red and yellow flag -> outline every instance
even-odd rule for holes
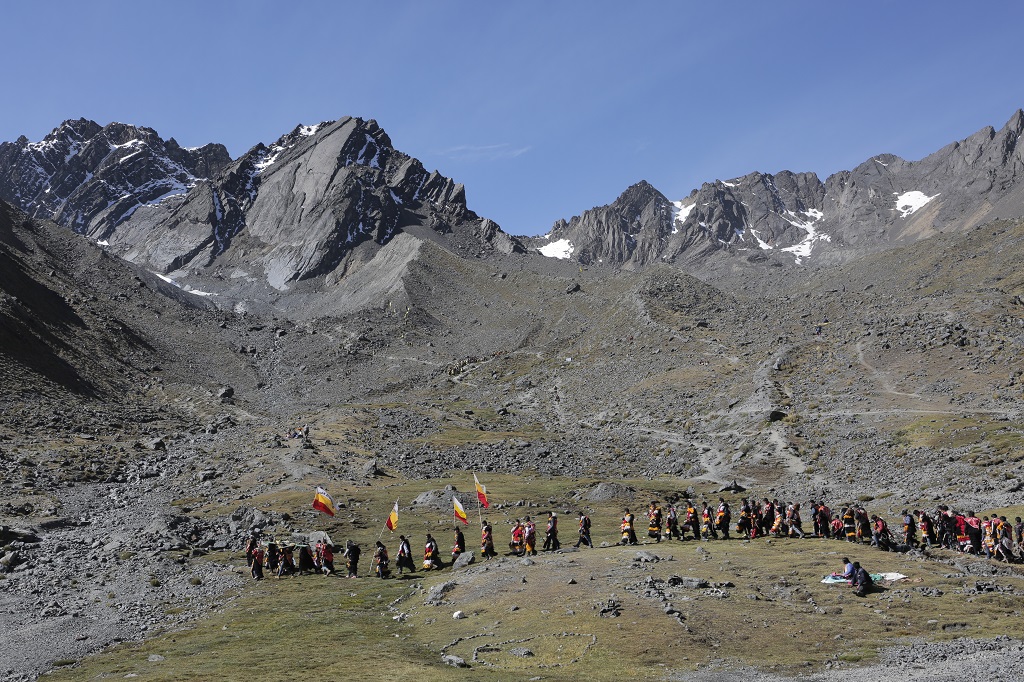
[[[386,522],[386,527],[393,532],[396,528],[398,523],[398,502],[397,500]]]
[[[332,498],[330,496],[325,489],[321,487],[317,487],[315,496],[312,505],[313,508],[333,517],[335,514],[335,510]]]
[[[458,498],[453,495],[454,511],[454,516],[455,520],[460,521],[467,526],[469,523],[466,513]]]
[[[479,481],[475,473],[474,474],[474,479],[476,490],[477,496],[483,509],[489,507],[486,494],[486,489]]]

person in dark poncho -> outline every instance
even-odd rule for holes
[[[867,570],[862,567],[859,562],[854,562],[853,566],[854,570],[853,578],[851,584],[857,597],[863,597],[873,588],[873,580]]]

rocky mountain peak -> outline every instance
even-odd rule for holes
[[[999,131],[987,126],[963,140],[952,143],[920,161],[908,161],[891,154],[876,155],[849,171],[839,171],[822,182],[814,172],[751,173],[731,180],[707,182],[681,200],[671,202],[671,221],[660,210],[638,211],[635,207],[656,191],[645,183],[636,184],[607,206],[594,208],[568,221],[556,221],[550,234],[530,241],[530,245],[547,255],[587,262],[595,260],[630,267],[662,261],[684,263],[696,270],[770,261],[778,265],[841,263],[951,228],[962,230],[994,218],[1024,215],[1024,147],[1018,143],[1024,130],[1024,111],[1018,110]]]
[[[28,142],[23,136],[13,143],[0,143],[0,196],[36,217],[51,219],[80,233],[103,239],[140,207],[160,201],[170,195],[185,193],[201,179],[216,173],[231,160],[224,145],[211,144],[195,149],[184,149],[175,142],[164,142],[153,129],[116,122],[103,126],[86,119],[66,120],[39,142]]]

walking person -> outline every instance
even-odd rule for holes
[[[553,512],[548,512],[548,518],[546,530],[545,540],[543,548],[544,551],[554,551],[560,549],[560,543],[558,538],[557,519],[557,515]]]
[[[593,545],[591,537],[591,519],[581,510],[579,520],[579,540],[574,546],[578,548],[581,544],[593,548]]]

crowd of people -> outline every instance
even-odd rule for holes
[[[827,538],[874,546],[885,551],[906,551],[918,547],[941,548],[980,555],[1006,562],[1024,562],[1024,522],[1017,516],[1012,524],[1003,516],[977,516],[973,510],[962,513],[940,504],[933,513],[923,510],[904,510],[901,515],[901,527],[894,532],[880,515],[869,515],[861,504],[848,504],[833,512],[824,502],[811,501],[806,509],[810,527],[805,529],[801,504],[742,498],[734,525],[732,509],[723,497],[715,507],[704,501],[699,506],[688,499],[662,504],[652,499],[647,510],[647,537],[657,542],[675,540],[713,541],[735,538],[752,539],[760,537]],[[323,540],[310,545],[261,544],[259,537],[253,534],[246,545],[246,557],[254,579],[261,580],[266,572],[279,577],[295,574],[320,573],[335,574],[333,545]],[[538,552],[538,525],[528,516],[512,522],[508,554],[514,556],[535,556]],[[424,542],[421,570],[436,570],[445,567],[438,541],[428,532]],[[395,564],[399,574],[418,570],[409,538],[400,534]],[[381,578],[391,577],[390,556],[384,542],[376,540],[372,561],[373,574]],[[625,507],[620,523],[620,545],[638,545],[636,515]],[[560,550],[557,513],[547,512],[541,551]],[[493,525],[485,519],[481,520],[481,559],[488,560],[496,555]],[[358,577],[360,546],[349,539],[343,552],[348,577]],[[590,516],[580,511],[577,521],[577,546],[593,547]],[[453,564],[468,548],[462,528],[455,526],[450,557]]]
[[[868,544],[887,551],[906,551],[917,547],[940,548],[986,556],[990,559],[1012,562],[1024,561],[1024,521],[1016,516],[1012,524],[1004,515],[979,516],[973,511],[957,512],[946,505],[938,505],[934,512],[923,510],[903,510],[900,519],[901,526],[895,533],[880,515],[870,515],[861,504],[844,505],[837,511],[831,510],[825,503],[812,500],[806,508],[811,526],[805,530],[801,503],[782,504],[779,500],[742,498],[736,522],[732,527],[733,511],[723,497],[719,499],[717,508],[702,502],[699,512],[696,504],[687,499],[678,505],[670,503],[664,508],[656,501],[650,501],[647,512],[649,537],[657,542],[674,539],[714,540],[730,538],[732,529],[742,539],[754,539],[758,537],[828,538]],[[626,507],[620,524],[621,544],[638,544],[635,528],[636,516]]]

